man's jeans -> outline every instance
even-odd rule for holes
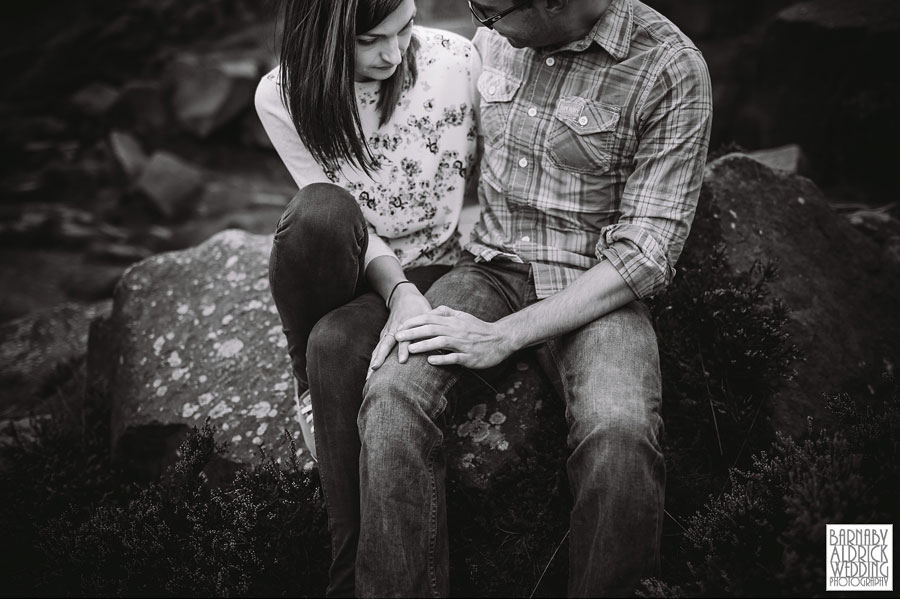
[[[363,272],[368,236],[366,222],[354,198],[341,187],[324,183],[310,185],[301,190],[288,206],[277,226],[269,266],[270,287],[283,325],[294,374],[300,382],[301,390],[309,386],[312,400],[319,470],[325,498],[332,549],[332,564],[329,577],[328,596],[352,597],[354,593],[354,572],[359,524],[359,443],[357,417],[369,362],[388,314],[383,298],[368,287]],[[406,277],[423,292],[440,276],[449,270],[449,266],[432,266],[406,270]]]
[[[571,454],[567,466],[570,484],[574,492],[574,507],[571,514],[569,595],[574,597],[625,596],[632,594],[640,578],[658,571],[665,479],[665,469],[658,436],[662,430],[658,350],[648,311],[642,303],[634,302],[571,333],[546,343],[564,393]],[[462,368],[429,366],[424,355],[414,355],[402,366],[394,355],[367,380],[358,420],[362,448],[360,458],[360,527],[356,569],[356,595],[363,597],[425,597],[448,596],[448,543],[445,496],[445,465],[441,452],[444,437],[435,420],[445,409]],[[469,255],[429,289],[426,295],[433,306],[446,305],[491,322],[536,301],[529,265],[503,261],[476,264]]]

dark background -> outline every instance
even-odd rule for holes
[[[239,226],[255,232],[270,232],[277,216],[277,199],[290,194],[291,183],[255,124],[249,88],[237,113],[201,137],[184,129],[172,117],[171,100],[181,81],[194,76],[179,68],[186,53],[202,57],[214,53],[254,59],[260,71],[274,63],[274,3],[245,0],[196,0],[190,3],[161,0],[41,0],[6,5],[0,29],[3,41],[0,64],[5,81],[0,96],[0,320],[14,318],[35,309],[69,301],[93,301],[106,298],[125,264],[155,252],[194,245],[226,226]],[[898,4],[891,0],[793,2],[789,0],[655,0],[650,3],[676,22],[703,50],[714,82],[715,110],[711,149],[714,153],[726,148],[763,149],[794,144],[802,154],[795,163],[824,190],[839,211],[881,210],[867,225],[883,238],[896,230],[898,179],[894,176],[900,127],[900,71],[891,63],[900,23]],[[234,186],[268,193],[270,204],[223,201],[211,209],[199,201],[176,212],[161,211],[134,193],[135,178],[123,173],[109,139],[113,130],[133,135],[145,154],[166,150]],[[419,0],[420,23],[442,26],[471,37],[474,30],[465,2]]]

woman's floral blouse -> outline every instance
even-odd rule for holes
[[[420,42],[417,60],[419,75],[416,84],[403,92],[391,120],[380,128],[377,107],[380,82],[356,83],[356,98],[364,134],[379,167],[371,176],[344,162],[337,172],[328,171],[315,161],[300,139],[281,100],[278,67],[264,76],[257,89],[255,103],[262,123],[275,148],[299,187],[318,182],[333,182],[354,194],[369,225],[370,237],[365,259],[366,265],[376,257],[394,254],[404,268],[434,264],[452,264],[460,257],[457,227],[466,187],[466,178],[473,170],[476,159],[477,126],[475,113],[478,101],[475,83],[480,72],[480,60],[471,42],[456,34],[417,26],[414,31]]]

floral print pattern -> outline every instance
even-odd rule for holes
[[[473,46],[464,38],[436,30],[416,27],[416,33],[421,43],[417,58],[419,76],[416,85],[405,90],[390,122],[367,133],[367,143],[381,169],[370,178],[359,170],[345,165],[339,173],[327,174],[331,181],[344,187],[355,196],[376,233],[386,241],[404,267],[438,263],[451,264],[458,259],[460,252],[456,231],[467,178],[475,161],[477,129],[472,92],[477,73],[473,73]],[[379,93],[378,86],[357,86],[357,101],[360,112],[375,111]]]

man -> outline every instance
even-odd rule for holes
[[[473,39],[485,66],[478,83],[485,150],[479,192],[482,215],[466,248],[470,254],[426,294],[435,310],[409,321],[376,350],[358,421],[361,439],[361,525],[356,571],[358,595],[368,597],[448,595],[448,555],[441,431],[435,424],[463,367],[479,369],[498,365],[519,348],[547,344],[564,391],[571,452],[567,468],[575,499],[571,517],[569,595],[581,597],[632,594],[640,579],[657,571],[666,477],[659,439],[661,427],[658,349],[650,317],[641,299],[659,292],[670,282],[694,214],[706,156],[711,116],[711,94],[707,68],[697,48],[669,21],[637,0],[473,0],[468,4],[482,28]],[[405,350],[385,358],[395,339]]]

